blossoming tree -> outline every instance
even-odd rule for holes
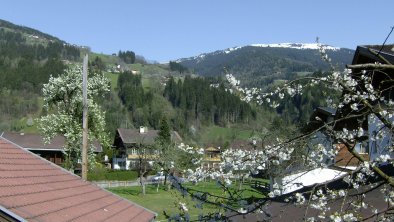
[[[67,69],[63,74],[58,77],[50,77],[49,82],[43,86],[44,108],[48,114],[39,118],[39,128],[44,137],[44,141],[48,141],[58,134],[63,135],[67,141],[64,148],[65,160],[65,167],[71,170],[75,169],[76,165],[81,158],[82,134],[82,68],[79,66],[74,66]],[[109,91],[109,81],[102,75],[96,74],[92,74],[89,78],[87,86],[89,117],[89,131],[88,138],[90,142],[90,146],[88,159],[91,167],[95,163],[95,159],[92,142],[97,141],[104,146],[108,146],[108,140],[105,131],[105,117],[104,113],[94,99]]]
[[[240,87],[240,82],[230,74],[226,76],[228,81],[231,85],[231,92],[236,92],[246,101],[261,104],[268,104],[275,109],[281,100],[285,100],[303,92],[306,86],[318,87],[322,90],[327,90],[328,95],[332,92],[342,92],[340,99],[336,102],[327,97],[327,104],[336,110],[335,118],[325,121],[316,116],[316,120],[321,122],[318,127],[306,132],[300,133],[289,140],[278,140],[276,144],[266,145],[262,150],[235,150],[229,149],[222,153],[222,162],[218,170],[204,170],[201,166],[189,171],[189,180],[197,181],[207,177],[217,179],[219,185],[229,194],[225,197],[219,197],[207,192],[193,192],[179,184],[175,186],[184,194],[189,194],[198,202],[197,206],[206,203],[217,206],[218,210],[217,214],[201,215],[200,219],[226,220],[236,215],[260,215],[260,220],[273,220],[281,212],[275,212],[274,205],[280,200],[288,204],[290,212],[294,212],[290,220],[323,221],[352,221],[373,220],[392,221],[394,208],[394,189],[393,166],[394,148],[393,144],[394,120],[394,65],[385,57],[381,55],[381,51],[368,49],[375,62],[369,62],[362,64],[348,65],[344,71],[336,71],[333,65],[332,71],[325,76],[310,76],[288,82],[271,92],[263,92],[257,88],[248,89]],[[268,170],[291,162],[305,170],[298,177],[317,169],[329,169],[333,164],[338,153],[338,146],[345,146],[353,158],[358,160],[359,165],[351,169],[345,167],[342,171],[328,181],[312,182],[310,186],[305,186],[294,192],[284,195],[283,188],[286,184],[280,184],[273,181],[270,188],[265,194],[264,198],[243,199],[230,191],[232,173],[238,170],[246,170],[253,174],[263,170]],[[320,132],[324,133],[333,143],[328,146],[321,142],[311,143],[315,135]],[[357,146],[362,143],[368,143],[369,156],[362,155],[362,151]],[[324,60],[331,62],[322,46],[320,51]],[[300,147],[304,148],[305,152],[296,152]],[[232,204],[217,199],[227,200],[232,199]],[[293,206],[298,206],[297,210],[291,210]],[[213,202],[211,197],[216,197]],[[287,209],[282,204],[283,210]]]

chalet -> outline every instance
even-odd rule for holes
[[[62,136],[55,136],[48,144],[44,143],[42,136],[38,134],[26,133],[6,132],[0,134],[4,138],[11,142],[44,158],[60,166],[63,163],[64,159],[63,153],[65,144],[65,138]],[[102,147],[99,143],[95,142],[94,145],[94,153],[102,153]]]
[[[133,221],[137,222],[142,221],[154,221],[157,214],[134,203],[111,193],[71,173],[5,138],[0,135],[0,221],[12,222],[17,221],[38,221],[47,222],[56,221],[60,222],[65,221],[112,221],[120,222]]]
[[[367,120],[364,120],[364,129],[366,130],[368,139],[366,149],[371,159],[373,160],[384,154],[388,155],[392,158],[394,158],[394,153],[389,151],[389,147],[393,145],[392,139],[388,135],[392,135],[389,129],[381,127],[382,123],[375,115],[369,115]],[[352,65],[375,64],[375,63],[388,64],[394,64],[394,45],[388,45],[384,46],[378,45],[371,45],[367,46],[358,46],[353,60]],[[370,68],[359,68],[359,69],[355,68],[353,70],[354,73],[365,72],[368,76],[372,77],[372,85],[374,89],[379,90],[384,98],[394,100],[394,91],[392,82],[394,77],[394,69],[384,69],[374,70]],[[385,106],[379,101],[372,105],[375,105]],[[394,116],[388,119],[392,122],[394,122]],[[385,135],[387,136],[379,136],[381,135]]]
[[[209,147],[205,149],[204,150],[204,156],[203,160],[201,164],[204,169],[218,169],[219,165],[219,164],[221,161],[221,150],[218,148],[213,147]]]
[[[113,159],[113,163],[112,165],[114,169],[135,169],[141,156],[140,149],[144,149],[148,146],[155,146],[155,140],[158,136],[159,130],[148,130],[147,127],[140,127],[140,129],[123,129],[121,128],[117,129],[113,146],[117,150],[117,155]],[[174,143],[179,144],[182,140],[181,136],[175,131],[171,131],[171,139]],[[152,160],[154,155],[158,155],[154,151],[146,155],[152,155]],[[149,156],[146,158],[149,162]]]

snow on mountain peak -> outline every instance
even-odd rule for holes
[[[197,60],[197,62],[204,60],[207,55],[215,55],[225,53],[223,54],[228,54],[237,50],[241,49],[245,47],[254,47],[269,48],[267,47],[276,48],[280,48],[301,49],[301,50],[308,49],[317,50],[321,47],[326,50],[329,50],[336,51],[341,49],[338,47],[334,47],[329,45],[325,45],[318,43],[278,43],[276,44],[252,44],[245,46],[241,46],[233,47],[222,50],[218,50],[214,52],[208,53],[204,53],[193,57],[180,59],[176,60],[176,62],[180,62],[188,60]]]
[[[322,46],[323,48],[327,50],[331,50],[335,51],[340,49],[339,47],[335,47],[327,45],[322,45],[318,43],[280,43],[276,44],[252,44],[248,46],[259,47],[265,47],[280,48],[284,48],[303,49],[313,49],[317,50],[318,49]]]

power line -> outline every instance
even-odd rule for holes
[[[394,26],[390,28],[392,29],[391,30],[386,38],[379,51],[377,54],[378,57],[379,55],[383,49],[386,42],[393,31],[394,30]]]

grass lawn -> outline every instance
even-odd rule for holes
[[[132,64],[130,65],[132,70],[135,70],[140,71],[143,76],[145,75],[156,74],[168,74],[168,70],[164,68],[165,66],[157,64],[143,64],[135,63],[137,64]]]
[[[95,58],[98,57],[106,64],[114,64],[119,63],[119,57],[105,54],[99,53],[90,52],[89,55],[89,59],[90,61],[94,61]]]
[[[132,201],[140,205],[157,213],[158,215],[156,220],[161,221],[167,221],[163,213],[165,211],[169,215],[179,213],[178,207],[177,203],[182,202],[186,203],[189,210],[190,215],[196,217],[201,211],[206,213],[215,209],[203,209],[203,210],[193,207],[193,203],[190,198],[183,199],[179,192],[175,190],[170,190],[168,191],[164,190],[164,186],[160,186],[159,192],[156,192],[156,185],[146,185],[146,195],[142,196],[141,187],[138,186],[134,187],[127,187],[109,188],[108,190],[122,197]]]
[[[105,71],[104,76],[109,79],[111,86],[111,90],[114,91],[117,86],[117,83],[119,74],[118,73],[114,73],[106,72]]]
[[[179,213],[178,207],[178,203],[182,202],[186,203],[192,218],[196,219],[201,212],[205,214],[216,210],[217,208],[211,205],[204,205],[202,209],[198,209],[193,206],[195,204],[190,197],[183,198],[179,192],[173,189],[166,191],[163,185],[160,186],[159,192],[156,192],[156,185],[147,185],[146,190],[146,195],[143,197],[140,187],[127,187],[109,188],[108,190],[116,194],[132,201],[159,214],[158,215],[157,220],[162,221],[167,221],[163,214],[164,210],[167,214],[171,215]],[[202,182],[196,185],[188,184],[184,186],[200,192],[208,192],[220,196],[227,197],[226,193],[213,181],[211,182]],[[264,197],[264,195],[256,191],[252,186],[255,180],[253,179],[250,183],[248,179],[243,185],[241,189],[237,194],[245,198],[251,199]],[[239,184],[234,183],[231,190],[237,189]],[[266,180],[258,180],[259,182],[266,183]],[[212,197],[211,201],[215,201]],[[235,207],[237,203],[233,203]]]

